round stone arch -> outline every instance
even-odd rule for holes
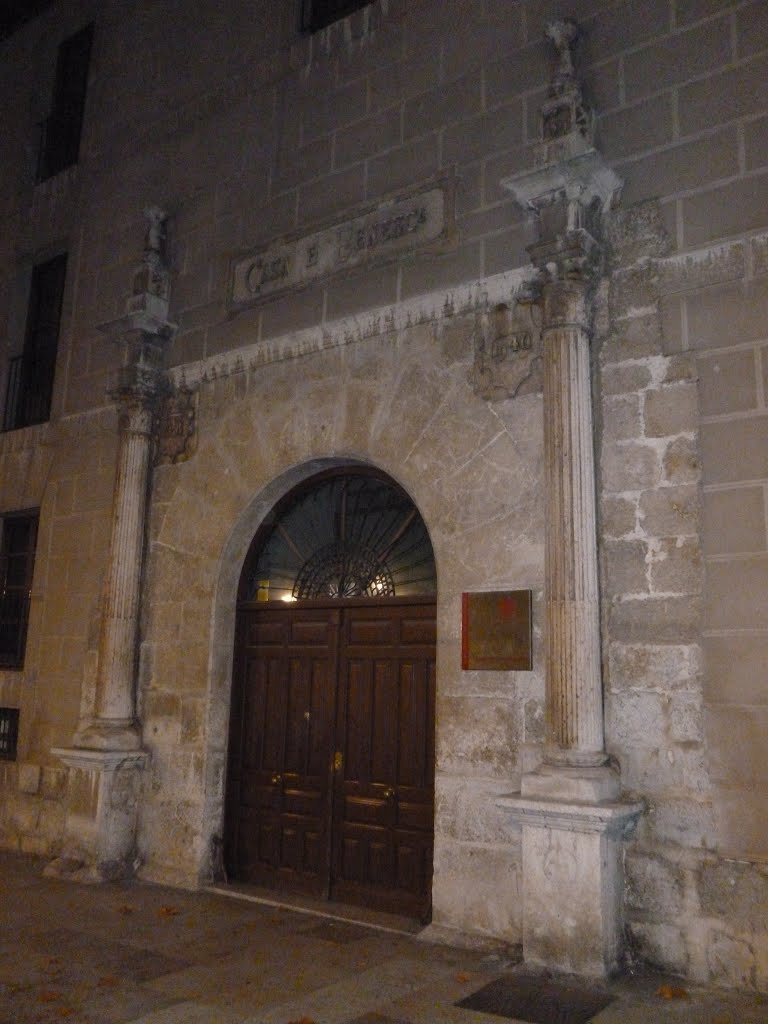
[[[402,483],[391,469],[362,458],[337,456],[311,459],[291,467],[276,476],[259,491],[246,506],[232,528],[222,551],[213,602],[208,673],[205,760],[205,787],[201,823],[199,873],[201,881],[209,880],[218,870],[224,817],[228,745],[237,597],[238,589],[245,560],[254,538],[267,517],[288,493],[306,481],[330,469],[370,468],[383,473],[409,495],[431,534],[429,524],[411,490]],[[439,580],[438,556],[432,541],[437,576]]]

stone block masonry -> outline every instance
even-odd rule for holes
[[[78,719],[94,715],[117,446],[117,412],[107,396],[122,357],[97,326],[121,314],[141,245],[143,208],[158,204],[169,210],[170,320],[179,326],[167,350],[174,383],[196,387],[198,448],[187,461],[159,466],[152,484],[137,661],[142,744],[154,757],[140,801],[138,849],[146,877],[195,886],[208,870],[210,843],[222,820],[237,574],[262,517],[307,468],[356,460],[376,464],[408,488],[429,525],[439,557],[438,746],[434,920],[449,931],[520,941],[523,842],[496,805],[539,762],[545,729],[543,654],[547,644],[544,584],[543,412],[539,378],[515,398],[480,398],[471,384],[478,321],[497,303],[509,308],[525,283],[534,228],[499,183],[530,167],[553,63],[542,34],[549,19],[577,16],[583,33],[574,58],[597,117],[595,144],[625,185],[609,234],[591,351],[596,450],[606,748],[647,810],[627,851],[625,901],[633,956],[694,978],[767,990],[768,731],[768,5],[762,0],[377,0],[311,37],[297,33],[295,0],[237,0],[178,5],[170,32],[166,4],[60,0],[0,44],[4,124],[0,154],[0,400],[8,361],[23,350],[29,268],[66,247],[68,266],[51,422],[0,435],[0,512],[40,508],[40,528],[24,667],[0,670],[0,704],[20,710],[19,762],[0,762],[0,844],[52,856],[62,850],[65,800],[88,802],[81,769],[70,778],[50,751],[71,742]],[[452,221],[438,247],[410,245],[232,308],[232,265],[441,186],[450,180]],[[505,587],[534,589],[534,672],[466,675],[458,667],[460,593]],[[33,183],[34,126],[47,116],[59,42],[93,19],[95,47],[79,163],[47,183]]]

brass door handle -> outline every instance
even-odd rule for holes
[[[274,785],[279,785],[282,781],[282,774],[277,773],[271,776],[271,783]]]
[[[395,789],[390,787],[386,787],[383,793],[384,799],[392,799],[395,795]]]

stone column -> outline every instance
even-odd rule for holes
[[[622,953],[622,842],[641,813],[641,805],[620,799],[620,774],[608,764],[604,744],[590,355],[591,295],[601,275],[601,226],[620,189],[620,181],[593,146],[592,115],[583,103],[570,50],[578,32],[573,22],[556,22],[547,31],[560,56],[549,99],[543,106],[535,169],[502,182],[535,220],[539,238],[529,249],[540,291],[544,353],[544,448],[546,489],[545,532],[545,670],[546,736],[542,765],[522,777],[520,793],[497,801],[522,832],[523,902],[522,927],[525,960],[552,968],[591,975],[606,975],[620,964]]]
[[[156,388],[139,385],[120,389],[112,394],[118,399],[120,435],[113,508],[110,550],[97,666],[95,719],[76,732],[75,747],[111,750],[137,750],[140,745],[135,706],[135,671],[147,496],[150,460],[153,441],[153,425]]]
[[[545,576],[546,580],[546,761],[554,765],[593,766],[604,763],[598,579],[597,564],[594,467],[589,348],[585,285],[583,281],[554,279],[543,286],[544,402],[546,411],[544,431],[546,498]]]
[[[163,369],[164,347],[174,327],[167,320],[169,275],[164,257],[165,217],[161,210],[153,207],[146,211],[148,226],[143,260],[134,277],[132,294],[127,298],[125,315],[101,327],[121,346],[122,365],[117,386],[109,393],[118,405],[119,436],[110,539],[97,663],[94,713],[81,722],[70,747],[52,749],[69,769],[64,854],[47,867],[46,873],[90,880],[112,879],[132,874],[136,864],[136,829],[143,770],[150,755],[141,748],[141,734],[136,712],[136,666],[147,505],[156,408],[167,387]]]

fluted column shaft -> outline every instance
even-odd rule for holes
[[[133,722],[135,715],[134,673],[149,464],[152,440],[152,411],[146,402],[137,401],[121,410],[121,426],[110,549],[109,567],[98,662],[96,711],[98,719],[128,724]]]
[[[120,429],[109,554],[96,676],[95,715],[75,736],[75,746],[80,748],[126,750],[139,749],[140,739],[136,718],[135,689],[135,671],[148,483],[153,437],[153,411],[155,390],[138,387],[121,390],[115,394],[119,404]]]
[[[544,346],[544,429],[546,509],[545,546],[546,602],[546,761],[551,764],[577,766],[599,765],[605,762],[603,723],[595,501],[595,483],[589,350],[585,283],[578,279],[557,279],[544,284],[543,342]]]

